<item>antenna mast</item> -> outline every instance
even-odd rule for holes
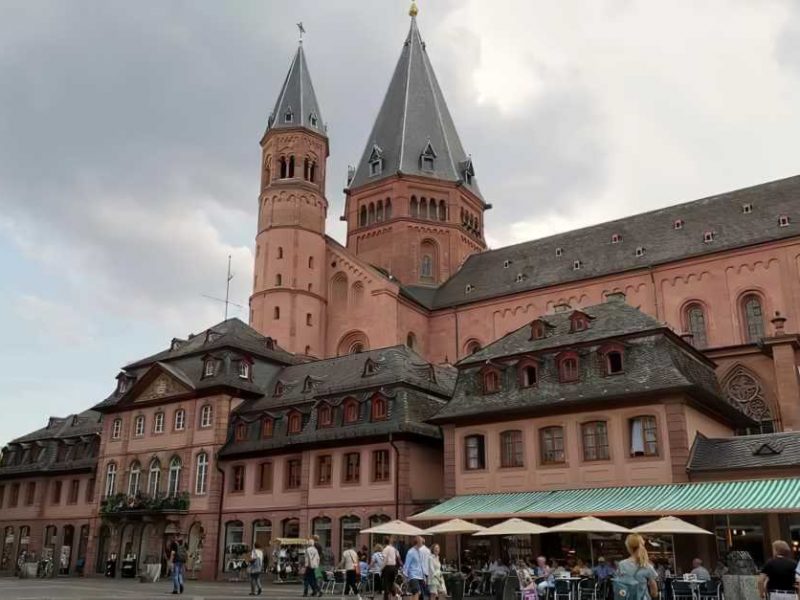
[[[228,318],[228,307],[230,303],[229,298],[230,282],[234,276],[231,273],[231,255],[228,255],[228,260],[227,273],[226,284],[225,307],[225,311],[224,313],[226,321]]]

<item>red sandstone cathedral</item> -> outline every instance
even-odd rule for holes
[[[580,513],[625,518],[624,498],[637,497],[635,515],[684,514],[719,535],[695,549],[709,562],[737,548],[763,561],[770,538],[800,539],[800,237],[800,175],[496,250],[486,250],[483,213],[491,207],[478,184],[480,170],[462,145],[412,10],[410,29],[359,163],[349,174],[345,202],[346,246],[325,235],[328,136],[302,45],[296,51],[261,140],[261,167],[250,325],[232,318],[195,335],[173,338],[164,350],[123,367],[107,399],[86,399],[89,408],[8,443],[0,463],[0,572],[19,572],[27,560],[51,559],[55,574],[102,574],[112,554],[138,574],[163,563],[163,544],[180,531],[190,543],[190,573],[209,580],[234,570],[251,544],[318,534],[331,562],[346,543],[371,543],[359,530],[395,517],[426,523],[457,515],[489,524],[510,514],[551,523]],[[531,552],[557,545],[543,535]],[[280,552],[267,568],[281,567]]]

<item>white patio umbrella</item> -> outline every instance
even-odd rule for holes
[[[548,529],[548,533],[631,533],[630,529],[615,524],[592,516],[587,516],[563,523],[552,527]],[[594,564],[593,550],[590,539],[589,541],[590,553],[590,562]]]
[[[714,535],[713,533],[693,524],[676,517],[671,516],[667,516],[656,520],[633,528],[632,531],[641,534],[701,534]]]
[[[394,520],[361,530],[360,533],[368,534],[389,535],[408,536],[423,535],[425,531],[415,526],[400,520]]]
[[[486,529],[485,527],[456,518],[436,525],[426,530],[425,533],[430,535],[439,534],[457,534],[457,546],[458,562],[459,572],[461,569],[461,549],[460,534],[473,534]]]
[[[548,531],[548,528],[519,518],[512,518],[485,529],[474,534],[476,536],[507,536],[530,535],[537,535]]]

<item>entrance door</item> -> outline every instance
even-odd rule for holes
[[[66,525],[63,530],[63,537],[57,564],[58,564],[59,574],[64,575],[69,574],[72,560],[72,552],[74,540],[74,526],[70,525]]]

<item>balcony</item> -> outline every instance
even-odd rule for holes
[[[188,511],[190,504],[190,496],[186,491],[174,496],[160,496],[153,497],[143,494],[132,496],[122,493],[107,497],[101,501],[100,513],[105,516],[124,516],[166,514],[184,514]]]

